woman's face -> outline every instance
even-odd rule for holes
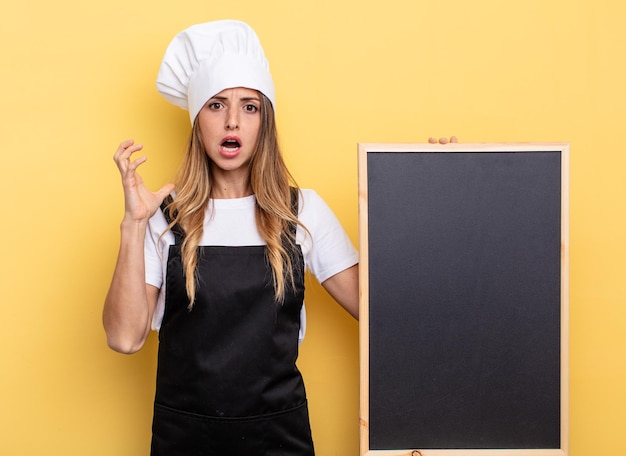
[[[248,165],[256,146],[261,124],[261,97],[256,90],[244,88],[231,88],[226,89],[209,99],[200,111],[197,118],[202,142],[208,156],[214,164],[213,173],[220,173],[224,175],[231,175],[242,173],[248,174]]]

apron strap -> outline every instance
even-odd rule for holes
[[[168,224],[171,224],[173,219],[170,213],[169,206],[173,201],[173,197],[169,194],[164,200],[160,207]],[[175,239],[175,245],[181,245],[184,238],[184,231],[177,222],[172,226],[171,230],[174,235]]]
[[[299,199],[299,190],[295,187],[290,187],[291,203],[291,207],[292,213],[296,218],[298,217]],[[297,224],[293,223],[289,223],[289,229],[291,236],[292,234],[294,241],[295,239],[297,227]]]

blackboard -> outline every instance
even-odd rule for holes
[[[567,456],[568,426],[568,266],[569,148],[567,144],[359,144],[359,233],[361,300],[361,455],[470,455]]]

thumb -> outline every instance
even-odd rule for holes
[[[175,186],[174,184],[170,183],[168,183],[155,192],[155,194],[161,202],[174,190]]]

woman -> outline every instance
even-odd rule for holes
[[[191,139],[176,182],[151,193],[144,185],[137,171],[146,158],[131,159],[143,147],[130,140],[121,143],[114,158],[122,177],[125,199],[119,256],[104,307],[103,320],[110,348],[128,354],[141,349],[151,329],[159,330],[159,350],[152,444],[152,455],[314,455],[303,380],[295,364],[304,328],[304,272],[307,267],[327,290],[351,315],[358,319],[358,255],[330,209],[313,191],[298,189],[285,166],[278,146],[274,115],[274,88],[266,59],[254,31],[243,22],[219,21],[193,26],[177,35],[166,51],[157,81],[158,90],[170,101],[188,110],[192,126]]]

